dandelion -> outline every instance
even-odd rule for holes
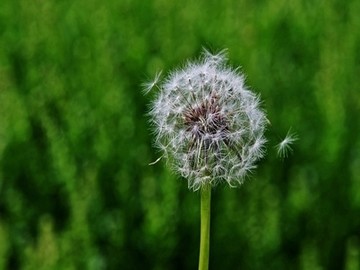
[[[276,146],[277,150],[277,153],[279,157],[283,158],[287,157],[287,156],[289,152],[292,152],[292,148],[291,146],[298,138],[296,134],[290,132],[290,129],[287,134],[283,140]]]
[[[255,162],[264,155],[264,145],[266,141],[263,135],[267,120],[265,114],[260,108],[260,98],[244,85],[244,76],[226,66],[226,56],[222,53],[213,55],[206,51],[198,62],[190,62],[184,68],[171,73],[159,87],[160,90],[150,112],[151,120],[156,134],[155,145],[164,152],[163,156],[168,158],[174,170],[187,179],[189,188],[197,190],[204,185],[209,184],[214,185],[220,182],[227,182],[231,187],[241,184],[250,171],[255,168]],[[149,84],[148,89],[154,86]]]
[[[227,66],[224,52],[214,55],[205,51],[199,61],[190,62],[182,69],[172,72],[161,84],[157,86],[160,90],[152,104],[150,114],[156,137],[155,144],[162,152],[162,157],[169,160],[174,170],[187,179],[189,188],[195,190],[201,189],[201,225],[199,269],[208,269],[209,244],[211,187],[220,182],[226,182],[232,187],[241,184],[249,173],[256,167],[256,163],[264,154],[264,145],[266,141],[264,137],[264,131],[268,122],[264,112],[260,109],[260,98],[245,86],[243,75]],[[145,92],[150,91],[158,82],[160,76],[156,75],[154,82],[145,85]]]

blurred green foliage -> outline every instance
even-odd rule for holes
[[[210,269],[360,269],[360,0],[300,1],[225,0],[221,1],[109,0],[46,1],[4,0],[0,8],[0,269],[197,269],[199,230],[199,194],[187,190],[187,183],[169,172],[163,161],[153,166],[146,165],[160,155],[152,147],[151,134],[146,115],[152,94],[143,97],[140,84],[151,79],[159,69],[166,71],[184,63],[185,59],[197,57],[203,46],[216,51],[227,47],[232,66],[241,65],[250,86],[261,95],[271,123],[268,133],[268,154],[252,177],[238,190],[219,185],[213,192]],[[290,127],[300,136],[289,159],[278,160],[273,147]]]

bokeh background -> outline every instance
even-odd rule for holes
[[[246,73],[248,85],[261,96],[271,124],[268,130],[267,156],[241,188],[232,189],[222,184],[213,190],[210,269],[360,269],[360,0],[289,1],[233,0],[170,1],[164,0],[79,0],[49,1],[5,0],[0,3],[0,269],[197,269],[199,234],[199,193],[188,190],[186,181],[172,174],[162,161],[153,166],[147,164],[160,156],[152,146],[152,137],[146,114],[154,94],[143,96],[141,84],[151,80],[160,69],[165,73],[189,59],[198,58],[203,46],[214,52],[227,48],[231,66],[239,66]],[[290,156],[284,160],[277,158],[275,146],[286,134],[290,127],[299,137]]]

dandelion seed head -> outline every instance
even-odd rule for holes
[[[156,84],[160,91],[153,102],[149,112],[156,136],[155,144],[163,153],[163,157],[168,158],[174,171],[187,179],[189,188],[196,190],[206,183],[214,185],[220,182],[227,182],[231,187],[242,183],[247,175],[256,167],[255,163],[265,154],[264,146],[266,141],[264,137],[264,131],[268,122],[265,113],[260,109],[260,98],[245,86],[243,75],[226,65],[226,56],[224,52],[214,55],[205,50],[200,60],[193,62],[188,62],[184,68],[172,72],[162,83],[158,82],[158,76],[156,76]]]

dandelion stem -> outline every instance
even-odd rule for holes
[[[199,265],[198,270],[208,270],[209,259],[210,237],[210,221],[211,199],[211,185],[208,183],[201,187],[201,214],[200,212],[201,220],[201,227],[200,244]]]

